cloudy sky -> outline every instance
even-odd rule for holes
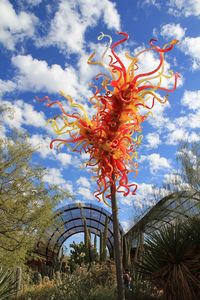
[[[166,57],[166,66],[168,70],[172,69],[181,74],[177,90],[169,96],[169,102],[165,105],[156,104],[153,113],[143,125],[143,142],[138,152],[139,174],[137,178],[130,177],[130,181],[137,182],[138,186],[137,196],[118,197],[120,212],[120,221],[126,228],[135,215],[143,208],[154,203],[154,186],[160,187],[170,179],[169,175],[174,173],[177,167],[176,158],[177,147],[181,139],[185,139],[190,142],[200,140],[199,130],[200,126],[200,86],[199,82],[200,66],[200,0],[137,0],[133,1],[121,0],[116,1],[104,0],[59,0],[55,1],[41,0],[0,0],[0,101],[14,108],[15,113],[11,120],[6,114],[2,117],[4,122],[1,135],[5,137],[9,128],[16,128],[28,132],[32,145],[38,148],[33,161],[49,169],[45,178],[45,182],[56,183],[74,194],[76,200],[98,203],[92,193],[96,190],[96,185],[89,170],[81,167],[86,155],[79,156],[64,148],[58,153],[49,149],[49,144],[54,135],[46,123],[47,119],[58,112],[54,109],[49,110],[43,104],[36,101],[35,97],[41,98],[47,95],[52,99],[58,99],[60,89],[69,94],[78,102],[84,105],[87,109],[91,92],[89,85],[98,71],[97,67],[87,65],[87,57],[96,49],[101,49],[101,45],[97,38],[101,31],[112,36],[117,41],[117,31],[126,31],[129,35],[129,41],[120,51],[128,50],[132,55],[138,49],[148,47],[148,42],[152,37],[157,38],[160,46],[174,39],[179,39],[179,44]],[[157,64],[158,58],[153,55],[145,55],[141,63],[141,68],[148,69]],[[65,204],[70,200],[66,199]]]

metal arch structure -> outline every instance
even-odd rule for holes
[[[85,218],[88,229],[90,229],[91,233],[96,234],[100,237],[100,233],[104,231],[106,217],[108,217],[108,238],[107,245],[110,255],[112,255],[114,247],[113,228],[113,220],[112,215],[108,211],[103,208],[93,204],[89,203],[74,203],[62,207],[58,209],[55,213],[54,220],[54,224],[48,228],[38,242],[37,247],[35,253],[50,262],[57,258],[59,254],[61,248],[64,242],[70,237],[78,233],[84,232],[84,220]],[[123,237],[123,230],[120,224],[120,233]]]
[[[127,239],[131,242],[132,248],[136,247],[141,243],[141,239],[145,239],[148,235],[157,230],[159,230],[164,226],[168,224],[172,225],[178,220],[186,220],[193,217],[200,217],[200,196],[199,192],[181,191],[183,192],[175,192],[163,198],[159,201],[150,209],[142,215],[136,223],[124,236]]]

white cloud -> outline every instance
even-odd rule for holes
[[[57,153],[56,157],[61,163],[63,167],[65,167],[69,165],[73,164],[73,162],[72,155],[67,153]]]
[[[77,194],[82,196],[84,198],[82,199],[90,200],[94,200],[95,198],[95,196],[93,194],[88,188],[84,187],[79,187],[77,191]]]
[[[186,132],[184,128],[176,128],[168,134],[166,143],[172,145],[176,145],[186,137]]]
[[[156,188],[153,184],[141,183],[139,185],[138,183],[138,188],[135,197],[134,195],[131,204],[132,204],[134,208],[139,209],[137,208],[141,209],[148,208],[154,205],[155,205],[155,203],[167,194],[169,192],[162,188]]]
[[[115,3],[108,0],[93,0],[92,5],[90,0],[70,0],[66,1],[62,0],[59,4],[59,6],[54,18],[51,23],[49,32],[47,37],[41,38],[37,40],[37,46],[44,46],[55,45],[64,52],[76,53],[80,53],[83,49],[85,45],[85,34],[88,29],[92,27],[95,27],[100,20],[103,20],[108,29],[120,30],[120,17],[117,11]]]
[[[170,23],[170,24],[163,25],[161,28],[160,34],[166,39],[176,39],[181,40],[179,44],[178,43],[178,48],[186,55],[187,55],[191,58],[192,62],[192,70],[196,70],[200,68],[200,37],[193,37],[185,36],[186,28],[181,27],[181,25],[179,24]]]
[[[22,40],[26,37],[33,37],[34,35],[35,26],[37,23],[37,19],[33,14],[22,11],[17,14],[14,9],[11,3],[7,0],[1,0],[0,3],[0,41],[7,49],[11,50],[15,50],[15,45],[16,47],[17,42]]]
[[[168,24],[166,24],[161,27],[161,31],[160,32],[163,37],[167,39],[174,39],[181,40],[185,35],[186,28],[181,27],[181,25],[180,24],[170,23]]]
[[[153,149],[157,148],[160,143],[161,143],[160,139],[159,134],[158,134],[154,132],[155,133],[148,133],[146,136],[147,144],[146,146],[151,149]]]
[[[51,158],[52,152],[52,151],[49,146],[51,141],[52,140],[48,137],[44,137],[43,135],[39,134],[33,134],[29,139],[30,144],[35,148],[37,149],[37,152],[39,152],[40,156],[44,159],[48,157]]]
[[[181,100],[181,103],[186,106],[190,109],[193,110],[200,109],[200,90],[196,90],[192,91],[188,90],[186,90],[185,89],[184,94]]]
[[[156,172],[164,169],[167,170],[171,168],[171,166],[170,162],[167,158],[159,156],[161,155],[157,153],[154,153],[147,156],[142,155],[140,159],[140,162],[147,161],[149,162],[150,172],[151,174],[155,174]]]
[[[199,142],[200,140],[199,127],[200,129],[200,91],[198,90],[191,91],[189,90],[185,90],[183,96],[181,100],[181,104],[185,106],[191,111],[186,111],[183,116],[178,117],[166,125],[166,129],[170,132],[167,135],[166,139],[166,143],[170,145],[176,145],[180,143],[181,141],[194,142]],[[196,131],[193,130],[195,129]]]
[[[31,55],[23,56],[24,55],[19,55],[12,58],[12,62],[16,68],[17,67],[19,72],[17,80],[18,84],[18,89],[25,90],[34,90],[34,92],[44,92],[46,91],[50,93],[57,93],[61,90],[67,90],[68,93],[73,96],[76,95],[76,89],[78,89],[78,80],[76,72],[74,68],[70,66],[63,70],[60,65],[55,64],[51,66],[48,65],[46,61],[41,61],[37,59],[33,59]]]
[[[10,80],[1,80],[0,78],[0,96],[1,98],[4,94],[9,93],[15,90],[16,88],[16,83]]]
[[[143,208],[141,207],[146,206],[152,206],[155,202],[154,194],[155,188],[152,184],[150,184],[142,183],[138,185],[138,188],[137,193],[135,197],[136,198],[134,204],[137,207]],[[151,201],[152,201],[152,205],[151,202]],[[149,200],[151,199],[153,200]]]
[[[169,8],[169,13],[174,14],[172,15],[178,16],[182,15],[186,17],[192,16],[196,16],[199,17],[200,15],[200,1],[198,0],[186,0],[188,1],[182,0],[170,0],[168,4]]]
[[[2,101],[2,103],[13,110],[12,117],[12,119],[7,112],[5,112],[3,117],[5,122],[8,126],[18,128],[16,129],[21,129],[23,125],[27,125],[37,127],[45,127],[46,122],[44,113],[36,111],[32,105],[26,103],[22,100],[17,100],[13,102],[12,103],[8,101]]]
[[[78,186],[82,186],[88,188],[90,188],[91,184],[87,177],[81,176],[76,182]]]
[[[118,197],[122,205],[131,206],[132,206],[135,200],[135,195],[133,195],[130,193],[129,195],[125,196],[125,197],[119,194],[118,194],[117,198]],[[120,190],[120,191],[124,191],[122,190],[126,191],[126,189],[121,187]]]
[[[171,0],[167,1],[155,0],[141,0],[142,6],[146,4],[147,5],[152,5],[160,9],[162,5],[163,10],[164,9],[168,8],[168,12],[173,15],[177,17],[182,16],[186,17],[193,16],[199,17],[200,15],[200,1],[198,0]]]
[[[62,185],[62,187],[63,189],[69,191],[72,195],[73,193],[73,186],[72,182],[68,181],[66,183]]]
[[[200,128],[200,110],[197,110],[196,113],[190,114],[188,115],[187,122],[188,127],[193,128],[193,129],[196,128]]]
[[[145,5],[151,5],[156,7],[159,8],[161,7],[161,2],[160,4],[158,0],[142,0],[141,4],[142,2],[142,6]]]
[[[200,37],[186,37],[182,42],[180,45],[180,48],[185,54],[190,56],[192,60],[192,66],[193,70],[197,70],[200,69]],[[200,2],[199,3],[200,5]]]
[[[35,6],[39,5],[42,1],[43,0],[21,0],[26,4],[31,6]]]
[[[88,84],[85,84],[85,76],[88,80],[95,75],[92,71],[86,77],[84,72],[80,72],[73,67],[69,65],[64,70],[59,64],[48,65],[47,61],[35,59],[30,55],[18,55],[12,57],[12,61],[13,65],[17,68],[17,74],[15,80],[16,85],[18,90],[30,91],[39,92],[45,92],[58,94],[62,90],[67,94],[80,101],[84,102],[84,99],[92,96],[92,93],[89,89]],[[87,62],[85,60],[85,65]],[[88,66],[91,68],[93,66]],[[90,111],[92,109],[87,109]]]
[[[72,155],[68,153],[58,152],[57,153],[55,149],[50,149],[50,142],[53,140],[49,137],[46,137],[40,134],[33,134],[29,139],[30,144],[37,149],[37,151],[43,159],[49,158],[50,159],[58,160],[61,164],[64,167],[68,167],[68,166],[73,164]]]
[[[96,75],[102,71],[102,69],[100,66],[96,65],[91,65],[87,63],[88,59],[91,54],[91,53],[82,52],[77,64],[77,66],[79,70],[79,75],[82,83],[88,84],[91,80],[91,79],[95,78]],[[90,52],[94,51],[97,46],[97,44],[90,43],[90,48],[92,51]],[[99,46],[97,47],[102,49],[102,54],[105,49],[98,45]]]
[[[54,184],[58,185],[63,189],[69,191],[72,195],[73,193],[73,186],[71,181],[68,181],[64,178],[62,173],[60,169],[54,168],[48,168],[47,170],[47,174],[43,176],[43,181],[49,184]]]
[[[65,184],[65,180],[60,170],[60,169],[53,168],[49,168],[47,171],[49,172],[43,177],[44,182],[51,184],[54,184],[61,185]]]
[[[151,110],[152,114],[152,115],[150,114],[147,119],[147,120],[153,127],[158,128],[163,128],[166,124],[168,121],[168,119],[165,114],[165,110],[170,107],[170,103],[169,101],[163,104],[162,104],[157,101],[155,101],[154,106]],[[159,93],[154,93],[161,99],[163,99],[164,98],[157,94]]]
[[[121,226],[122,225],[124,232],[128,232],[128,231],[132,226],[133,225],[131,221],[123,220],[125,221],[120,221]]]
[[[186,141],[190,143],[195,142],[199,142],[200,140],[200,134],[196,132],[188,130],[188,131],[184,128],[178,127],[180,128],[176,128],[170,132],[167,136],[166,141],[167,144],[172,145],[177,145],[182,141]],[[186,118],[187,123],[184,125],[190,125],[191,128],[200,128],[200,121],[199,123],[200,118],[193,119],[189,120],[191,119]],[[200,117],[200,113],[199,116]]]

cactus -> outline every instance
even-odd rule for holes
[[[93,259],[92,252],[91,236],[91,231],[92,230],[88,229],[88,238],[89,236],[88,245],[89,260],[88,262],[91,263]]]
[[[103,235],[103,245],[102,256],[102,260],[104,261],[106,260],[107,254],[106,248],[108,237],[108,216],[106,216],[105,223],[105,225]]]
[[[20,292],[22,283],[22,269],[21,267],[17,267],[16,270],[16,290],[17,294]]]
[[[58,270],[55,274],[56,283],[59,284],[63,283],[62,282],[61,277],[61,275],[59,271]]]
[[[84,217],[84,237],[85,247],[86,257],[85,255],[86,262],[89,262],[90,258],[90,238],[87,226],[86,220]]]
[[[44,276],[43,279],[43,284],[46,284],[50,282],[50,280],[48,276]]]
[[[95,233],[94,238],[94,249],[97,250],[97,235]]]
[[[42,276],[39,272],[35,272],[33,275],[33,280],[34,284],[40,285],[41,283],[42,285]]]
[[[101,263],[102,259],[102,245],[103,247],[102,243],[103,237],[102,239],[103,235],[102,237],[102,232],[100,232],[99,241],[99,260]]]
[[[10,299],[11,295],[14,295],[16,292],[16,283],[15,279],[13,282],[13,272],[11,270],[7,270],[0,266],[0,299]]]

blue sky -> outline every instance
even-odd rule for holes
[[[6,136],[8,129],[13,127],[28,132],[32,145],[39,147],[33,162],[48,168],[48,173],[45,177],[46,182],[56,183],[73,193],[78,201],[97,202],[93,194],[96,188],[96,183],[90,179],[92,175],[87,169],[80,167],[86,156],[79,156],[63,148],[61,153],[49,149],[49,143],[55,135],[46,124],[48,118],[58,113],[56,109],[47,109],[43,104],[36,101],[35,96],[41,98],[46,95],[53,99],[59,99],[59,91],[63,90],[88,109],[91,92],[88,85],[93,79],[99,68],[87,65],[87,59],[94,49],[102,46],[97,40],[98,35],[102,32],[112,35],[115,41],[117,38],[116,31],[126,31],[130,37],[128,43],[118,50],[121,51],[128,50],[133,54],[135,50],[147,47],[151,38],[157,38],[160,46],[174,39],[179,39],[179,44],[166,57],[166,68],[181,73],[177,91],[169,95],[169,102],[165,105],[156,104],[153,110],[154,116],[149,116],[148,120],[143,124],[143,142],[138,151],[139,173],[138,178],[129,177],[130,182],[138,182],[138,191],[136,196],[118,197],[120,220],[126,229],[134,218],[135,214],[146,206],[151,205],[155,202],[154,193],[158,190],[153,187],[159,187],[173,179],[177,168],[176,157],[177,147],[181,139],[191,142],[200,140],[199,130],[200,126],[200,91],[199,87],[200,63],[200,0],[171,0],[167,1],[145,0],[126,1],[92,0],[61,0],[57,1],[37,0],[25,0],[17,1],[0,0],[0,101],[12,107],[15,111],[12,120],[5,113],[1,136]],[[145,55],[141,62],[141,69],[150,68],[156,64],[158,57]],[[163,188],[162,193],[168,193]]]

